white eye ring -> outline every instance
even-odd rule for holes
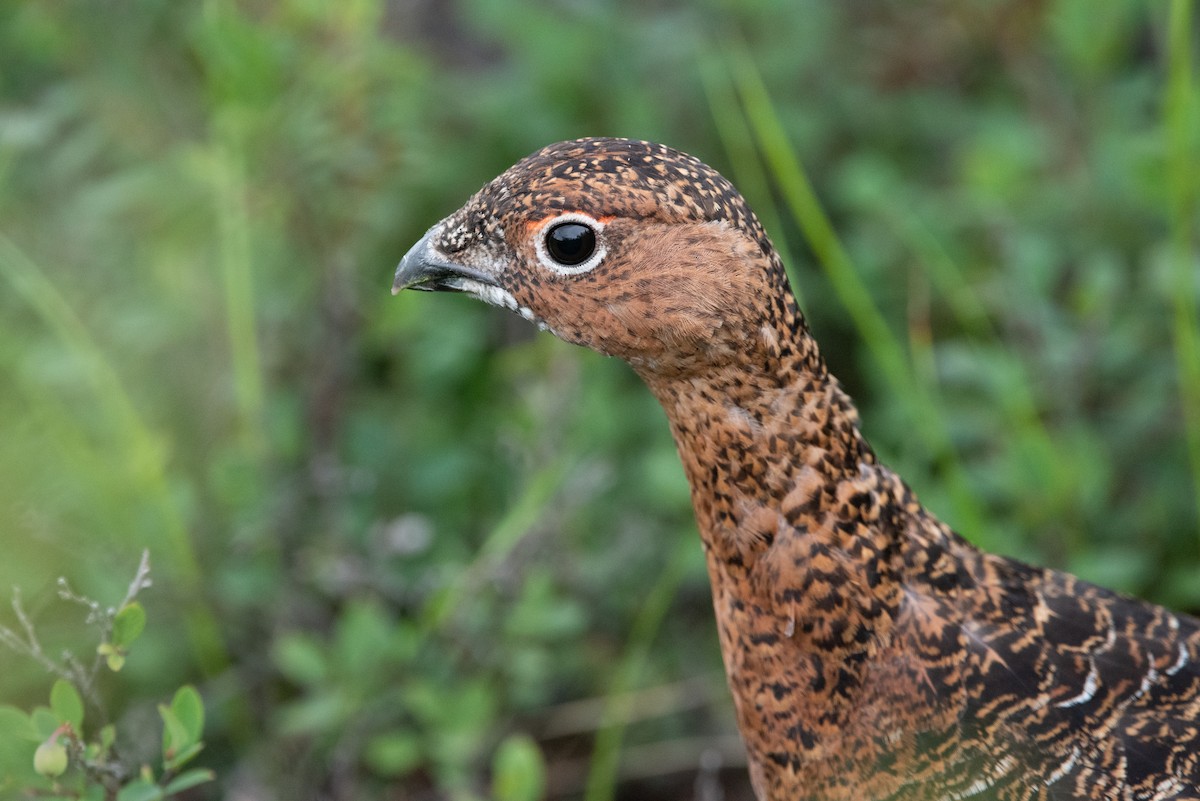
[[[606,254],[606,244],[603,234],[604,224],[591,216],[576,212],[569,212],[551,219],[541,226],[536,237],[535,244],[538,257],[543,266],[555,273],[562,275],[578,275],[591,271],[602,261]],[[546,240],[547,234],[556,227],[565,223],[575,223],[589,228],[595,236],[595,249],[584,261],[573,265],[563,264],[551,256],[547,249]]]

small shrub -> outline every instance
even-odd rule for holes
[[[162,756],[158,769],[146,764],[135,767],[123,760],[117,746],[118,734],[115,724],[91,722],[109,720],[107,705],[99,687],[102,674],[119,672],[146,623],[146,612],[136,597],[151,584],[147,551],[123,601],[112,608],[74,592],[64,578],[59,581],[59,598],[87,608],[86,623],[100,639],[89,661],[67,651],[57,660],[45,653],[31,619],[22,606],[20,592],[15,590],[12,604],[19,630],[0,626],[0,642],[20,655],[34,660],[55,677],[46,706],[38,706],[28,713],[12,705],[0,705],[0,793],[15,790],[38,798],[102,801],[159,801],[213,779],[208,769],[183,769],[203,748],[204,709],[199,693],[190,684],[179,687],[170,703],[158,706],[163,723]]]

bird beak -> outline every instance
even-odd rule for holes
[[[393,296],[406,288],[427,291],[446,291],[471,292],[478,285],[499,287],[495,277],[477,269],[450,261],[442,256],[433,245],[433,238],[439,227],[434,225],[404,256],[397,267],[392,288]]]

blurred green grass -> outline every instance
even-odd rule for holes
[[[1184,609],[1200,610],[1200,268],[1196,207],[1200,130],[1191,6],[1115,0],[1099,15],[1089,0],[841,3],[771,0],[695,4],[465,0],[73,3],[0,6],[0,500],[0,588],[19,584],[48,641],[69,644],[73,634],[52,591],[58,574],[93,596],[116,598],[144,546],[156,565],[146,636],[111,690],[131,720],[186,680],[199,683],[211,708],[208,758],[227,795],[266,786],[282,798],[481,797],[496,746],[508,732],[531,732],[546,753],[552,797],[689,798],[699,751],[730,733],[704,573],[685,488],[661,412],[624,367],[535,334],[520,321],[455,297],[390,298],[394,262],[424,230],[513,160],[549,142],[587,134],[660,139],[702,157],[736,181],[779,244],[828,360],[860,404],[868,437],[929,504],[975,542]],[[716,699],[629,723],[629,695],[690,678],[704,679]],[[44,696],[45,677],[4,655],[0,701],[29,705]],[[608,697],[595,717],[565,725],[566,701]],[[687,743],[680,760],[652,760],[664,743]],[[745,791],[733,769],[722,774],[732,798]]]

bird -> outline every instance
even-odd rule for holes
[[[897,474],[880,462],[862,432],[856,407],[828,368],[795,299],[780,257],[754,213],[730,182],[700,160],[668,146],[630,139],[588,138],[551,144],[520,160],[426,232],[398,263],[392,290],[454,291],[512,311],[559,338],[626,361],[663,406],[686,475],[707,566],[721,651],[755,794],[762,801],[1024,801],[1200,799],[1200,621],[1058,572],[979,550],[931,513]]]

